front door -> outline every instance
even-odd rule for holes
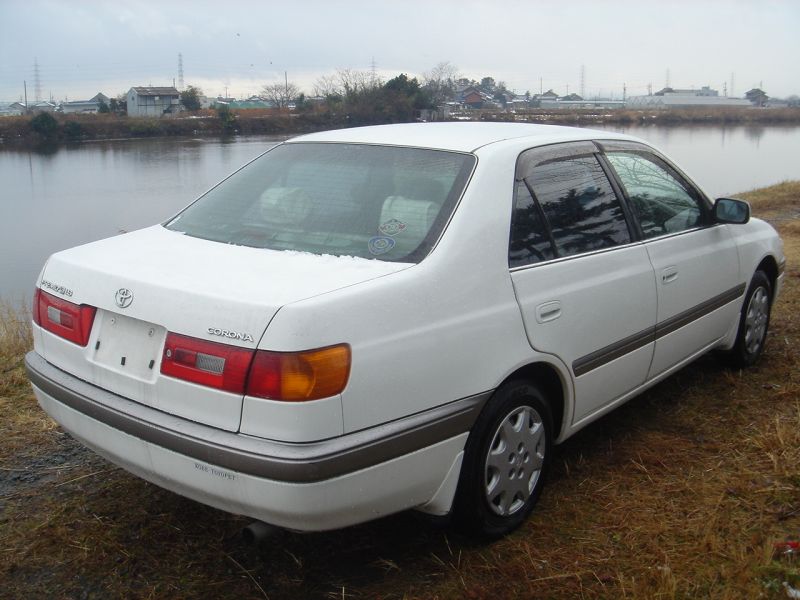
[[[658,309],[655,352],[648,378],[652,378],[706,349],[725,335],[737,318],[740,298],[745,290],[745,284],[739,281],[738,253],[728,226],[713,224],[710,205],[695,187],[664,159],[648,151],[607,148],[606,157],[619,178],[632,208],[637,213],[648,254],[655,273],[658,292]]]

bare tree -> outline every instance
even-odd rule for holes
[[[439,63],[428,72],[423,75],[423,86],[431,98],[434,105],[438,105],[452,98],[455,92],[455,87],[456,81],[459,77],[459,72],[457,67],[446,61]]]
[[[326,75],[318,78],[313,85],[313,91],[315,96],[320,96],[324,97],[338,95],[342,95],[342,90],[338,80],[335,75]]]
[[[286,83],[281,83],[267,84],[262,88],[261,93],[264,98],[278,108],[286,108],[300,93],[299,87],[292,83],[288,82]]]
[[[383,81],[371,72],[347,69],[337,70],[336,74],[328,76],[322,76],[315,81],[314,86],[314,94],[320,96],[347,96],[373,90],[379,88],[383,85]]]

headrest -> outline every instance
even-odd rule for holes
[[[378,231],[380,236],[391,237],[394,242],[393,246],[394,254],[401,256],[406,255],[416,249],[428,234],[440,210],[439,205],[431,201],[411,199],[401,196],[389,196],[383,203]]]
[[[261,216],[266,223],[276,225],[297,225],[303,223],[311,210],[312,202],[308,195],[301,188],[293,187],[270,187],[261,194],[259,200],[259,205]]]

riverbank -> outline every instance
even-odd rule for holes
[[[385,123],[352,115],[323,111],[312,111],[292,113],[261,109],[226,112],[208,110],[173,117],[155,118],[134,118],[113,114],[87,114],[53,115],[54,121],[45,128],[36,126],[31,116],[5,117],[0,119],[0,141],[2,145],[13,146],[126,138],[243,135],[290,135],[335,128]],[[779,124],[800,125],[800,108],[759,109],[753,108],[697,108],[664,110],[555,110],[533,109],[505,112],[478,110],[451,114],[450,120],[463,120],[542,123],[587,126],[603,124],[634,125],[716,125],[753,124],[774,125]]]
[[[491,545],[478,545],[447,530],[435,529],[407,513],[341,531],[303,535],[285,533],[261,550],[249,550],[238,543],[238,532],[249,520],[209,508],[153,486],[100,459],[60,430],[36,405],[21,362],[30,340],[23,309],[0,309],[0,559],[0,579],[7,598],[53,597],[382,598],[498,598],[517,597],[578,598],[786,598],[784,583],[800,590],[800,568],[791,555],[781,553],[779,544],[800,534],[800,180],[737,195],[751,202],[755,215],[770,220],[783,236],[787,258],[786,286],[774,308],[766,352],[757,366],[742,372],[726,370],[709,355],[587,428],[556,449],[551,479],[532,517],[514,534]]]

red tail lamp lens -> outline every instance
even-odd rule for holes
[[[56,297],[37,288],[34,296],[33,319],[35,323],[50,332],[71,342],[83,347],[87,345],[97,308],[87,305],[78,305]]]
[[[247,388],[247,395],[285,401],[304,401],[325,398],[341,393],[346,386],[349,376],[351,361],[351,353],[349,345],[343,344],[314,350],[298,352],[284,352],[258,351],[253,362]]]
[[[167,334],[161,366],[162,374],[210,387],[238,394],[244,394],[247,375],[253,355],[253,350],[199,339],[172,333]]]

